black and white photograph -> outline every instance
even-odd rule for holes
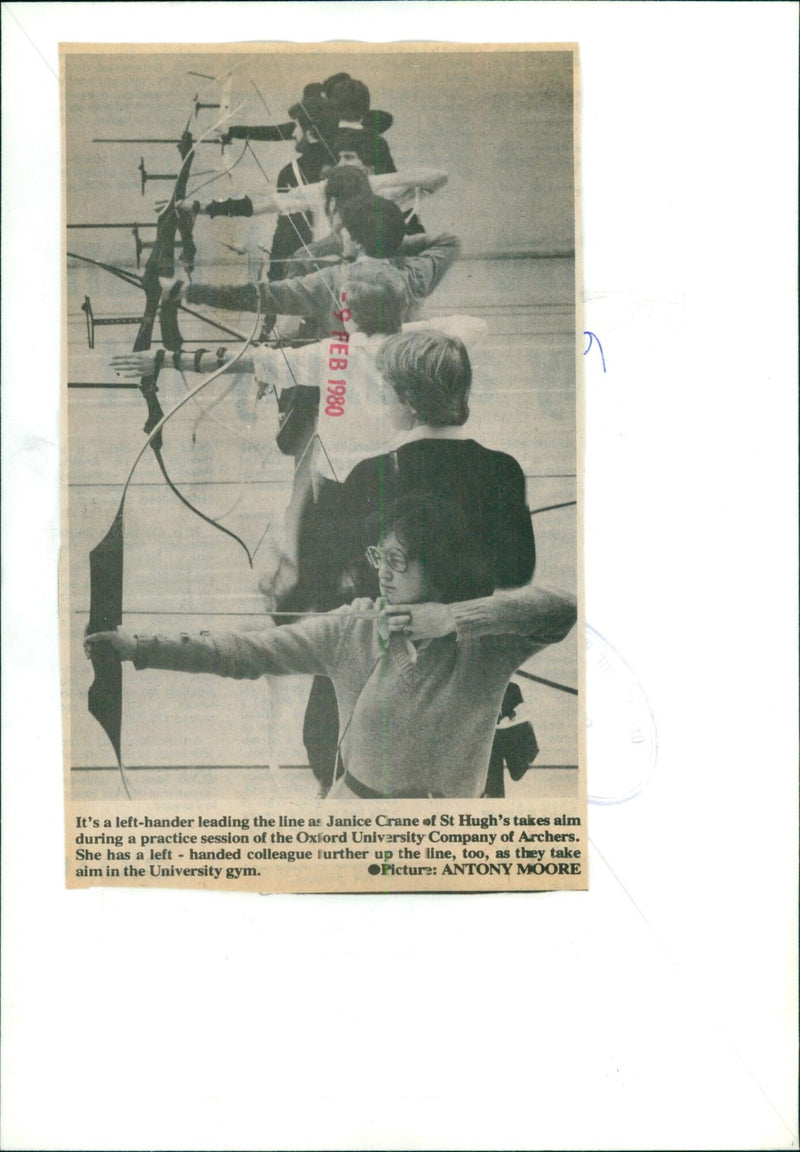
[[[571,46],[320,47],[277,51],[66,47],[63,54],[66,238],[68,597],[67,793],[73,806],[97,802],[131,813],[167,806],[205,813],[215,848],[174,851],[174,833],[150,832],[147,844],[88,826],[67,830],[78,881],[286,883],[313,871],[323,886],[346,864],[352,883],[371,883],[363,842],[415,852],[413,862],[369,865],[397,883],[586,886],[580,848],[584,811],[578,645],[580,336],[576,300],[576,55]],[[405,818],[394,802],[444,815],[445,829],[378,831],[371,821],[386,809],[393,827]],[[254,818],[271,813],[295,831],[256,850]],[[366,832],[352,830],[350,809],[370,819]],[[453,801],[483,801],[451,814]],[[312,812],[316,831],[296,827]]]

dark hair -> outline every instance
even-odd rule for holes
[[[313,132],[319,139],[328,143],[331,153],[333,152],[331,144],[337,135],[339,117],[335,108],[326,100],[318,96],[305,97],[305,93],[303,100],[290,108],[289,113],[305,132]]]
[[[338,128],[330,142],[331,150],[337,158],[341,153],[346,151],[355,153],[365,167],[374,169],[380,156],[380,137],[361,128]]]
[[[326,96],[330,97],[334,89],[338,84],[351,79],[350,74],[342,72],[333,75],[326,79],[320,86]]]
[[[370,257],[389,259],[396,255],[405,232],[405,220],[402,212],[392,201],[376,196],[365,197],[361,196],[347,201],[340,206],[340,214],[344,225],[352,237]]]
[[[439,602],[450,603],[491,595],[494,590],[493,578],[482,544],[468,519],[469,511],[430,492],[415,491],[397,499],[381,514],[377,526],[378,537],[381,541],[392,531],[408,553],[409,559],[417,559],[423,564],[426,575]]]
[[[327,210],[331,198],[335,198],[339,207],[347,200],[360,196],[372,196],[368,174],[362,169],[349,165],[342,165],[333,169],[327,179],[325,185],[325,201]]]
[[[384,377],[391,385],[399,399],[411,407],[421,422],[435,426],[463,425],[469,417],[468,398],[472,380],[471,367],[468,354],[462,341],[434,330],[418,330],[390,337],[380,350],[377,363]]]
[[[323,84],[312,82],[303,87],[302,102],[305,103],[310,100],[318,100],[326,96]]]
[[[367,335],[378,333],[389,335],[400,332],[407,307],[407,299],[405,291],[399,285],[387,280],[379,282],[350,278],[347,285],[347,304],[359,329]]]
[[[370,110],[370,93],[366,85],[359,81],[350,78],[340,81],[333,85],[329,93],[330,98],[337,108],[340,118],[350,120],[360,120]]]

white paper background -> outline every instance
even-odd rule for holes
[[[4,1146],[10,1149],[551,1148],[795,1148],[796,660],[796,8],[795,4],[455,4],[22,4],[3,5],[3,214],[4,950]],[[586,358],[586,618],[625,658],[648,695],[659,731],[659,760],[649,786],[628,804],[591,808],[592,890],[587,894],[449,897],[285,897],[130,891],[64,892],[57,619],[60,256],[58,42],[344,39],[578,41],[581,55],[585,326],[602,337],[609,371]]]

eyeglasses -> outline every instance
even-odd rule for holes
[[[408,557],[401,549],[393,548],[385,550],[375,546],[369,546],[366,550],[366,557],[373,568],[378,569],[384,559],[393,571],[400,573],[406,572],[408,565]]]

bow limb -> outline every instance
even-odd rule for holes
[[[252,557],[244,542],[232,532],[192,507],[172,483],[164,468],[160,450],[154,444],[168,420],[222,373],[226,365],[210,374],[176,404],[151,430],[133,462],[125,482],[116,515],[106,535],[90,554],[90,610],[86,633],[115,630],[122,623],[124,564],[124,509],[127,493],[135,470],[148,446],[152,448],[165,479],[175,495],[202,518],[238,542],[245,552],[252,568]],[[131,798],[121,752],[122,702],[122,673],[120,663],[113,653],[93,653],[92,658],[94,678],[88,694],[89,713],[100,723],[112,744],[126,795]],[[246,344],[237,353],[234,362],[243,356],[258,332],[261,318],[259,298],[255,322]]]
[[[151,429],[145,441],[139,450],[132,464],[124,485],[121,502],[123,504],[135,470],[148,447],[153,447],[154,442],[158,440],[164,425],[188,403],[210,384],[226,371],[230,371],[231,367],[243,357],[255,339],[261,320],[261,307],[260,294],[256,293],[258,297],[254,323],[245,343],[237,352],[231,361],[217,368],[179,400],[167,414],[162,416],[158,423]],[[236,539],[240,539],[211,519],[204,516],[202,517]],[[239,541],[249,559],[249,553],[243,542]]]
[[[188,270],[193,267],[196,250],[192,237],[193,215],[178,207],[185,198],[191,163],[197,147],[206,137],[212,135],[232,113],[229,109],[194,142],[187,126],[181,137],[179,147],[182,163],[170,200],[159,217],[155,242],[142,277],[146,298],[145,314],[134,344],[134,352],[150,349],[155,318],[160,313],[162,344],[170,351],[179,351],[183,343],[178,324],[178,312],[181,306],[178,299],[162,300],[161,278],[172,279],[175,273],[175,241],[179,230],[183,238],[185,263]],[[143,429],[151,446],[165,480],[175,495],[203,519],[209,519],[181,495],[170,478],[161,455],[163,444],[160,429],[164,416],[157,394],[157,382],[161,363],[157,361],[154,373],[141,377],[140,388],[148,406],[148,416]]]
[[[174,277],[174,249],[178,228],[178,215],[177,202],[185,192],[194,151],[192,138],[187,129],[182,135],[179,147],[182,163],[168,206],[158,219],[156,238],[142,276],[142,284],[146,297],[145,311],[133,347],[134,352],[147,351],[151,347],[154,322],[160,311],[162,344],[171,351],[179,350],[183,342],[177,322],[177,302],[162,305],[162,290],[160,277]],[[160,358],[153,373],[142,377],[139,387],[147,403],[148,415],[143,429],[149,438],[150,434],[163,419],[164,414],[157,396],[157,380],[163,357]],[[160,456],[162,441],[160,434],[150,441],[162,472],[169,483],[169,479]],[[184,244],[190,243],[190,257],[193,261],[194,246],[188,231],[184,238]]]
[[[199,191],[222,177],[226,175],[230,176],[230,172],[238,165],[245,155],[246,148],[243,148],[241,153],[231,165],[223,157],[223,167],[218,171],[213,173],[199,185],[176,199],[194,199]],[[217,121],[199,137],[195,143],[194,148],[208,138],[228,120],[235,116],[244,108],[248,101],[246,99],[231,110],[229,99],[219,106],[223,109],[223,113]]]
[[[150,346],[154,321],[160,310],[162,342],[169,351],[179,350],[183,342],[177,323],[178,300],[162,302],[160,277],[171,279],[175,273],[175,240],[179,230],[184,244],[184,260],[188,271],[192,270],[196,253],[193,237],[193,215],[179,206],[185,198],[192,160],[198,146],[206,138],[214,134],[229,117],[240,110],[244,103],[232,113],[230,109],[194,141],[187,125],[181,137],[179,148],[182,164],[169,201],[160,214],[157,224],[156,239],[141,280],[146,293],[146,309],[133,351],[147,350]]]

